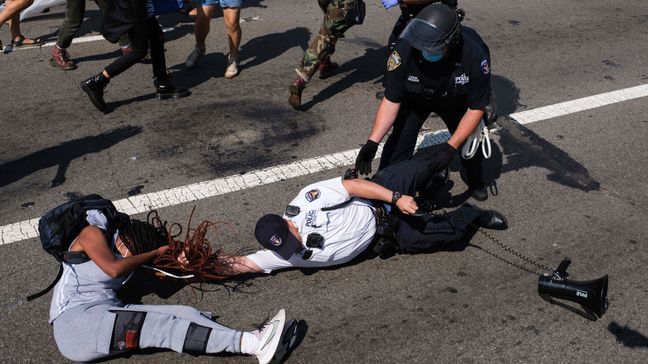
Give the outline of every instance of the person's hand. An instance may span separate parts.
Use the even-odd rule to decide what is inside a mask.
[[[169,249],[169,245],[163,245],[156,249],[156,250],[158,257],[164,255]]]
[[[403,213],[407,215],[411,215],[416,213],[418,209],[418,206],[413,197],[407,195],[403,195],[397,200],[396,205],[402,213]]]
[[[447,143],[441,143],[432,146],[426,151],[426,155],[425,157],[428,163],[429,168],[434,172],[440,171],[448,167],[457,152],[457,151],[454,147]]]
[[[367,140],[360,150],[356,159],[355,168],[360,174],[364,174],[369,175],[371,172],[371,165],[372,161],[376,154],[378,147],[378,143],[371,140]]]
[[[385,9],[388,9],[398,5],[398,0],[382,0],[382,3]]]

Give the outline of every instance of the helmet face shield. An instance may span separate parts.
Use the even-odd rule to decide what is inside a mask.
[[[422,51],[435,52],[439,52],[449,47],[460,32],[460,21],[455,11],[442,4],[432,4],[423,9],[416,18],[412,19],[402,32],[400,38],[405,40],[413,47]]]

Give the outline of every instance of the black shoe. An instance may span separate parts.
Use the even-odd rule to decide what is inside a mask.
[[[460,176],[462,180],[468,187],[468,189],[471,193],[471,197],[478,201],[484,201],[488,199],[488,191],[486,185],[482,184],[471,183],[466,170],[462,168],[460,171]]]
[[[154,83],[156,87],[156,97],[158,100],[173,99],[178,99],[186,97],[192,94],[188,89],[184,88],[175,88],[169,80],[165,80],[159,81],[156,79]]]
[[[507,220],[504,215],[494,210],[483,210],[471,204],[466,203],[462,206],[469,208],[478,212],[479,214],[474,223],[476,225],[483,228],[497,230],[506,230],[508,226]]]
[[[446,169],[436,172],[421,191],[419,191],[420,195],[427,199],[434,198],[436,194],[441,188],[445,186],[448,181],[449,177],[449,172],[450,174],[448,167]]]
[[[383,237],[380,237],[373,247],[372,249],[374,253],[384,259],[388,258],[398,253],[399,249],[399,245],[395,240]]]
[[[472,192],[471,197],[476,200],[479,201],[484,201],[488,199],[488,191],[486,187],[487,186],[475,187],[470,187],[469,185],[469,190],[473,191]]]
[[[109,83],[109,79],[105,77],[101,72],[99,74],[88,79],[80,83],[81,88],[88,96],[93,105],[100,111],[103,112],[105,109],[105,102],[103,96],[105,87]]]

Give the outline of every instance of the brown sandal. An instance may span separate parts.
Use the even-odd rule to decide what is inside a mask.
[[[35,39],[27,38],[23,35],[19,35],[16,39],[12,40],[12,47],[33,46],[39,46],[45,43],[39,38]]]

